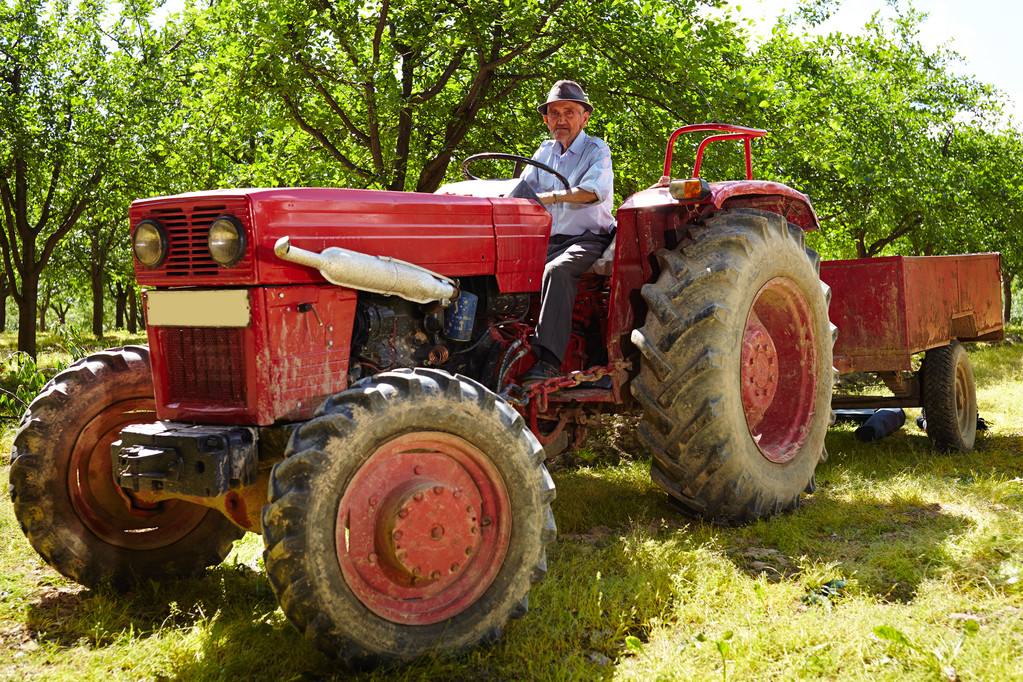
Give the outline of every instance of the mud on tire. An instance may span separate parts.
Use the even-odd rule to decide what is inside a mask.
[[[148,348],[126,347],[89,355],[57,375],[31,403],[23,418],[14,442],[10,474],[10,490],[16,516],[30,542],[46,562],[66,576],[89,587],[108,582],[121,589],[139,580],[198,575],[206,567],[219,564],[243,532],[218,512],[181,501],[168,501],[157,505],[134,507],[131,499],[114,482],[110,461],[110,446],[123,426],[156,420]]]
[[[660,250],[657,255],[662,270],[657,280],[641,288],[648,310],[644,326],[633,331],[632,340],[643,355],[640,371],[631,389],[645,411],[638,436],[652,455],[651,476],[687,512],[721,523],[742,523],[795,507],[802,492],[813,485],[814,469],[823,455],[833,382],[832,349],[836,332],[828,317],[830,289],[818,279],[819,257],[804,245],[803,232],[776,214],[749,209],[724,211],[691,231],[691,240],[676,251]]]
[[[543,450],[516,411],[476,381],[437,370],[418,369],[381,373],[326,401],[314,419],[301,426],[292,437],[286,457],[272,472],[269,503],[264,509],[265,563],[269,580],[287,617],[325,653],[359,664],[411,659],[428,652],[459,650],[497,637],[508,619],[525,613],[529,588],[546,573],[546,545],[554,539],[553,484],[543,464]]]

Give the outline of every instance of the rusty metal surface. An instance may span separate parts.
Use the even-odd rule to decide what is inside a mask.
[[[1003,328],[1002,313],[1000,257],[996,252],[950,256],[912,257],[900,256],[821,262],[821,279],[832,288],[831,320],[839,329],[835,350],[835,365],[841,373],[859,371],[909,371],[913,354],[946,344],[953,339],[967,341],[999,334]]]
[[[655,187],[640,191],[628,198],[618,210],[617,217],[619,235],[622,229],[623,218],[627,220],[631,214],[664,211],[674,209],[682,223],[690,223],[707,217],[716,211],[737,208],[752,208],[769,211],[785,216],[788,221],[807,231],[813,231],[819,228],[818,218],[807,196],[785,185],[776,182],[756,180],[709,182],[711,195],[700,202],[683,202],[671,196],[667,187]]]
[[[137,504],[151,505],[155,508],[162,508],[168,503],[187,502],[202,508],[208,508],[218,511],[243,530],[262,534],[261,518],[262,508],[266,500],[270,469],[263,469],[252,484],[228,491],[218,496],[208,497],[189,495],[165,491],[143,491],[129,493]]]
[[[408,625],[428,625],[453,617],[475,603],[493,582],[502,565],[511,540],[512,526],[510,499],[502,477],[488,457],[465,440],[447,433],[422,431],[405,434],[382,444],[357,471],[339,503],[335,524],[337,560],[349,588],[367,609],[384,619]]]
[[[750,436],[764,458],[777,464],[784,464],[797,455],[807,436],[806,425],[812,423],[820,362],[814,338],[814,322],[809,303],[796,283],[786,277],[775,277],[764,284],[754,299],[744,330],[740,364],[740,394]]]
[[[329,285],[255,288],[249,291],[252,318],[248,327],[230,331],[235,335],[210,345],[206,328],[148,327],[159,419],[217,424],[268,425],[275,422],[309,419],[323,398],[345,389],[356,300],[355,291]],[[186,368],[191,390],[174,392],[181,382],[173,377]]]

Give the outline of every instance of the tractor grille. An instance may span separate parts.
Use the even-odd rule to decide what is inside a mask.
[[[195,204],[184,203],[174,206],[155,206],[145,211],[139,219],[155,219],[166,229],[168,240],[168,255],[161,265],[152,270],[138,269],[139,282],[145,284],[192,284],[222,280],[243,281],[253,273],[251,230],[246,200],[230,200],[222,202]],[[216,218],[225,214],[231,214],[240,221],[248,235],[249,247],[240,261],[229,268],[222,267],[212,259],[208,249],[207,238],[209,226]]]
[[[170,403],[200,403],[219,406],[231,406],[244,407],[246,403],[246,369],[244,346],[244,328],[226,328],[184,327],[160,329],[168,374],[167,398]]]

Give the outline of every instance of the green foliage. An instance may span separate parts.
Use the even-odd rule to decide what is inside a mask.
[[[875,18],[860,37],[835,33],[813,38],[799,36],[798,25],[782,23],[756,55],[751,66],[764,100],[750,113],[759,125],[776,131],[764,144],[769,173],[811,194],[822,223],[821,250],[828,255],[865,257],[887,253],[934,254],[981,248],[983,239],[963,240],[962,235],[976,235],[977,204],[968,198],[976,192],[976,177],[967,170],[972,164],[959,145],[979,136],[1001,139],[985,132],[998,113],[997,100],[989,86],[952,73],[956,55],[945,50],[927,51],[918,38],[922,15],[906,9],[890,24]]]
[[[22,352],[6,353],[6,355],[0,363],[0,420],[15,420],[19,419],[35,396],[39,394],[46,383],[52,375],[39,367],[32,356]],[[59,365],[58,371],[64,367]]]
[[[1023,173],[1017,161],[1023,149],[1020,133],[1001,124],[1002,94],[973,78],[958,76],[960,57],[947,49],[927,50],[918,36],[926,17],[898,1],[894,20],[873,19],[861,35],[804,35],[840,5],[834,0],[815,0],[782,17],[769,38],[758,45],[718,0],[506,0],[502,2],[431,0],[322,3],[315,0],[233,0],[191,4],[161,23],[153,20],[154,4],[146,0],[117,4],[104,1],[18,0],[0,9],[0,232],[5,278],[23,309],[21,324],[46,272],[76,301],[98,299],[90,314],[98,336],[111,279],[131,277],[124,214],[132,198],[222,187],[312,185],[432,191],[442,182],[457,179],[459,159],[484,149],[529,154],[546,133],[535,110],[553,79],[567,77],[583,82],[597,108],[589,128],[613,148],[618,201],[659,177],[665,137],[677,125],[712,119],[769,128],[771,134],[754,146],[756,176],[785,182],[811,195],[823,228],[810,239],[826,257],[1001,250],[1010,280],[1023,266]],[[740,149],[723,145],[707,154],[704,174],[710,179],[736,178],[743,171]],[[687,174],[696,140],[678,146],[674,174]]]
[[[31,402],[42,390],[46,383],[55,375],[91,352],[78,329],[72,326],[59,326],[54,331],[54,339],[48,364],[41,366],[32,355],[19,351],[5,353],[0,363],[0,420],[16,420],[20,418]]]

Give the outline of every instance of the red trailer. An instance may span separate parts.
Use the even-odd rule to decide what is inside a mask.
[[[944,450],[969,450],[974,442],[977,409],[973,374],[962,342],[996,340],[1003,338],[1000,256],[996,253],[977,254],[925,257],[898,256],[822,262],[819,276],[832,290],[830,318],[840,331],[834,350],[834,364],[839,373],[868,372],[878,375],[892,392],[892,396],[856,396],[835,394],[832,407],[923,407],[928,421],[928,434],[937,447]],[[925,353],[919,369],[914,371],[913,356]]]

